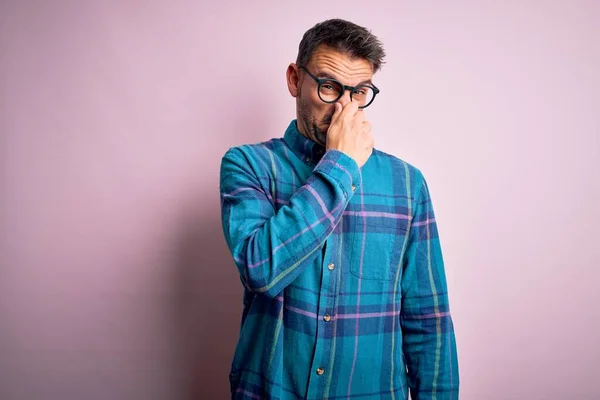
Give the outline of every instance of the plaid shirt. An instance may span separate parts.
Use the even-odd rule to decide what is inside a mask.
[[[443,260],[431,201],[426,182],[418,169],[395,157],[376,149],[361,170],[353,159],[339,151],[325,149],[301,135],[293,120],[283,137],[261,143],[230,148],[222,158],[220,181],[221,206],[223,231],[244,287],[243,307],[240,335],[229,375],[232,395],[236,399],[407,399],[409,390],[413,399],[458,399],[459,380],[455,337],[450,313]]]

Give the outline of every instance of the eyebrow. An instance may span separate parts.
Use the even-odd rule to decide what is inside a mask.
[[[336,77],[328,73],[324,72],[318,72],[316,75],[317,77],[322,78],[330,79],[335,80],[341,83],[341,81]],[[358,86],[368,84],[373,85],[373,84],[371,79],[363,81],[362,81],[355,85],[353,86]]]

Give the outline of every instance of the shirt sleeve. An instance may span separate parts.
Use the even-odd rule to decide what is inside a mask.
[[[450,312],[444,264],[433,207],[427,183],[419,171],[416,177],[414,209],[402,280],[401,324],[403,333],[403,351],[407,367],[409,386],[412,398],[416,400],[433,399],[458,399],[459,387],[459,375],[456,344],[453,323]]]
[[[274,163],[261,170],[262,163],[254,161],[253,149],[242,147],[230,148],[222,158],[220,176],[221,213],[223,230],[227,244],[246,288],[253,292],[274,298],[309,266],[341,218],[342,214],[360,181],[360,169],[353,159],[340,151],[332,150],[327,151],[304,184],[290,197],[288,203],[278,208],[274,204],[279,200],[272,197],[276,191],[263,188],[256,171],[276,184],[277,174]]]

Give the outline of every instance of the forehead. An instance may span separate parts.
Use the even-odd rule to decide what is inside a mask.
[[[363,58],[356,58],[327,46],[320,45],[313,53],[308,64],[309,68],[316,73],[331,76],[345,83],[351,84],[363,81],[371,80],[373,75],[373,68],[370,62]]]

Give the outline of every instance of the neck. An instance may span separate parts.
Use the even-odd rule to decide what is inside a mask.
[[[315,134],[309,125],[305,122],[303,120],[297,119],[296,126],[301,135],[310,140],[324,147],[325,147],[325,143],[322,143]]]

